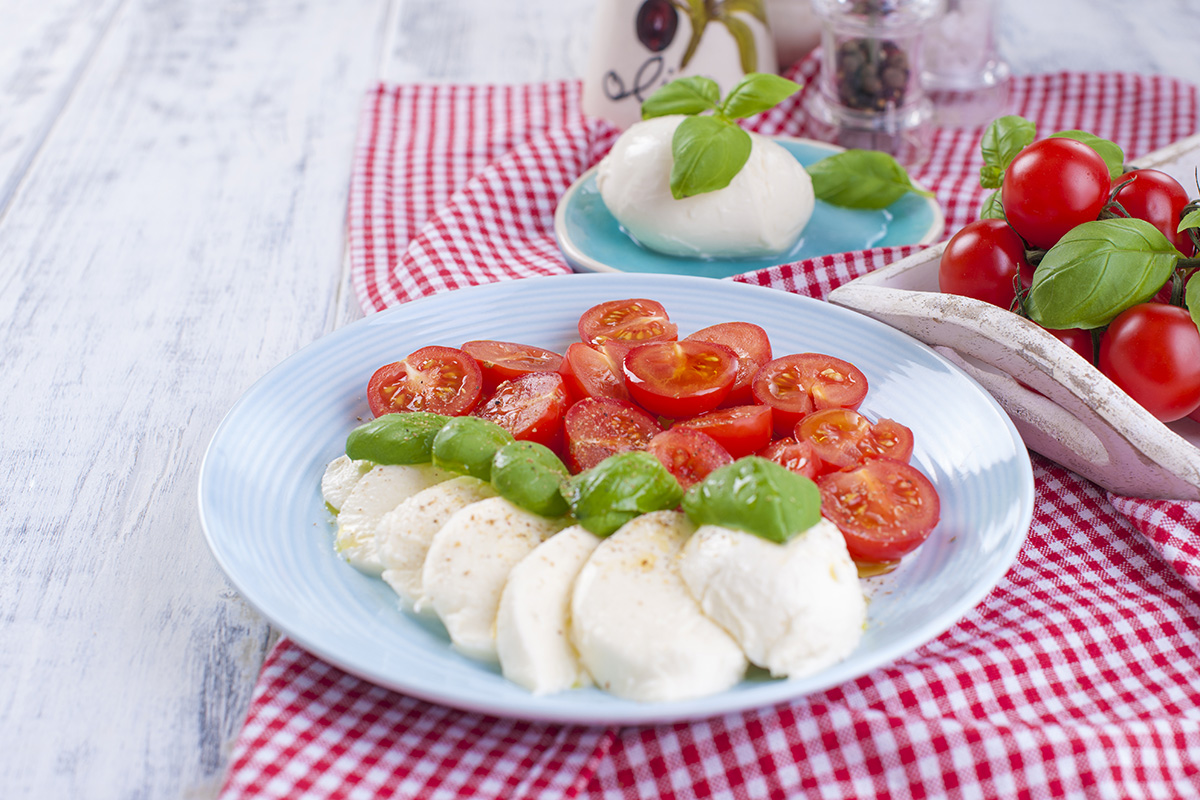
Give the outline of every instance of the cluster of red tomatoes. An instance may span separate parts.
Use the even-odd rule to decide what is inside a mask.
[[[766,331],[750,322],[723,322],[682,337],[661,304],[646,298],[604,302],[585,311],[578,322],[579,340],[560,353],[532,345],[490,340],[469,341],[457,348],[430,345],[376,371],[368,383],[368,398],[373,414],[412,411],[478,416],[499,424],[517,439],[541,443],[556,453],[575,474],[618,452],[636,449],[652,452],[686,489],[717,468],[749,454],[764,457],[816,481],[821,489],[823,514],[841,528],[853,557],[861,563],[892,562],[924,542],[939,518],[940,502],[931,481],[908,463],[913,450],[912,430],[890,419],[870,420],[856,410],[869,390],[866,376],[854,365],[829,355],[806,352],[775,357]]]
[[[1029,144],[1016,155],[1004,174],[1000,197],[1005,219],[982,219],[964,226],[946,245],[939,271],[940,289],[1020,311],[1018,288],[1029,289],[1036,271],[1028,259],[1029,253],[1052,248],[1069,231],[1106,213],[1143,220],[1157,228],[1184,258],[1195,256],[1196,246],[1187,231],[1177,230],[1190,198],[1182,185],[1168,174],[1152,169],[1136,169],[1113,179],[1103,158],[1091,147],[1069,138],[1047,138]],[[1091,330],[1071,329],[1049,331],[1097,367],[1120,388],[1165,423],[1190,415],[1200,422],[1200,330],[1186,308],[1171,302],[1173,281],[1168,281],[1152,301],[1130,305],[1094,337]],[[1181,277],[1185,279],[1192,273],[1181,267]]]

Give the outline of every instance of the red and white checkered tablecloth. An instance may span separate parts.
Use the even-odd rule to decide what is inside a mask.
[[[891,665],[831,690],[777,706],[685,724],[616,729],[562,726],[492,718],[427,704],[351,677],[282,638],[265,664],[220,797],[235,798],[901,798],[1200,798],[1200,504],[1115,497],[1047,460],[1033,456],[1037,505],[1028,538],[1014,566],[984,600],[946,633]],[[553,240],[552,221],[558,197],[611,146],[615,130],[580,113],[577,82],[530,86],[380,85],[367,97],[352,184],[349,221],[354,285],[367,313],[463,285],[568,271]],[[1042,133],[1077,127],[1113,139],[1133,158],[1200,130],[1197,88],[1172,79],[1124,74],[1059,74],[1015,78],[1011,108],[1037,122]],[[978,186],[980,129],[939,131],[931,159],[914,176],[937,193],[951,233],[973,218],[984,193]],[[738,276],[741,280],[822,298],[831,288],[918,249],[899,246],[835,255]],[[800,96],[753,122],[761,133],[806,135]],[[817,64],[799,64],[796,77],[812,87]]]

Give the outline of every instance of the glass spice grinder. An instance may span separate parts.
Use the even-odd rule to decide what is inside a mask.
[[[846,148],[879,150],[893,155],[901,164],[911,167],[923,161],[929,154],[933,108],[920,83],[922,38],[927,24],[940,11],[940,0],[812,0],[813,9],[822,22],[822,64],[817,91],[812,92],[806,109],[814,136]]]

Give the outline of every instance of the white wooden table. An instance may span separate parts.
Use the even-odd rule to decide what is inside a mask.
[[[0,476],[0,526],[4,548],[0,566],[0,798],[205,798],[215,796],[273,630],[231,589],[208,552],[195,508],[200,458],[221,417],[251,383],[290,353],[361,315],[347,279],[344,256],[345,207],[360,101],[374,80],[517,82],[582,75],[595,0],[350,0],[298,3],[209,0],[0,0]],[[1017,71],[1127,69],[1200,79],[1200,7],[1179,0],[1125,4],[1115,0],[1000,0],[1002,50]]]

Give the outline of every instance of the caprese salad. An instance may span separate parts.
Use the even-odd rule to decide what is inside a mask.
[[[352,566],[387,581],[408,611],[440,618],[457,651],[498,664],[506,677],[538,694],[593,684],[622,697],[642,701],[682,700],[722,691],[740,681],[751,663],[780,678],[808,675],[847,657],[862,636],[867,607],[858,576],[887,570],[926,540],[939,519],[939,499],[933,484],[910,462],[913,432],[893,419],[870,419],[857,411],[868,391],[867,376],[847,361],[817,352],[775,355],[766,331],[749,322],[725,322],[683,336],[658,301],[634,298],[601,303],[581,314],[577,341],[560,353],[534,345],[488,340],[425,347],[377,370],[367,384],[368,401],[375,418],[350,432],[344,454],[329,464],[322,480],[323,497],[336,516],[335,548]]]

